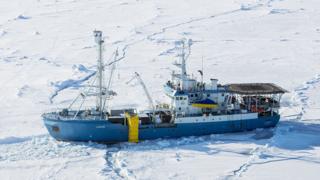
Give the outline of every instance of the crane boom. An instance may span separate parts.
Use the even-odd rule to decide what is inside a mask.
[[[153,119],[155,115],[155,107],[153,103],[153,100],[147,89],[147,88],[140,75],[138,74],[140,73],[135,72],[135,76],[130,80],[127,83],[127,84],[133,80],[133,79],[137,79],[140,84],[142,87],[148,99],[150,108],[152,108],[153,114]]]

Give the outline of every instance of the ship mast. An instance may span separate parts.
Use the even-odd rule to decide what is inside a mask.
[[[102,114],[103,108],[103,69],[104,71],[103,62],[102,53],[103,49],[103,45],[104,41],[102,38],[102,31],[96,31],[95,29],[94,34],[96,44],[97,42],[98,48],[98,53],[97,70],[97,75],[98,79],[97,83],[98,91],[97,101],[96,106],[98,112],[99,110]]]
[[[187,86],[188,80],[188,76],[186,68],[186,61],[191,53],[191,49],[192,41],[190,38],[188,41],[188,45],[187,54],[185,51],[186,48],[185,43],[186,40],[183,40],[181,41],[182,45],[181,60],[181,64],[178,63],[176,64],[175,65],[181,68],[181,74],[180,78],[181,82],[181,86],[182,90],[185,90],[188,85]]]
[[[181,82],[182,80],[181,85],[183,90],[185,89],[187,77],[186,66],[185,48],[185,43],[186,42],[182,41],[182,52],[181,57],[182,55],[181,64]]]

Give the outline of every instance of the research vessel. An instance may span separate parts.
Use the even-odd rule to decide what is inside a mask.
[[[185,49],[190,49],[190,41],[186,42],[182,41],[182,51],[179,60],[172,63],[179,68],[177,72],[172,72],[172,77],[169,81],[165,82],[163,88],[165,93],[171,100],[171,104],[159,104],[155,105],[140,75],[136,72],[134,78],[139,81],[149,101],[150,109],[138,112],[135,108],[118,109],[114,109],[107,107],[107,103],[116,93],[110,89],[110,84],[114,68],[114,64],[118,61],[116,52],[112,62],[107,64],[111,67],[108,81],[104,80],[104,70],[106,65],[104,64],[102,52],[104,42],[101,31],[95,31],[94,34],[99,53],[98,58],[97,70],[91,84],[85,90],[81,91],[69,107],[58,111],[45,113],[42,115],[44,123],[51,136],[58,140],[67,141],[88,141],[105,143],[130,142],[137,142],[141,140],[148,140],[162,138],[176,138],[188,136],[199,136],[220,133],[229,133],[253,130],[259,128],[268,128],[276,126],[280,118],[279,112],[281,96],[288,91],[272,83],[241,83],[221,85],[217,79],[211,79],[208,83],[203,82],[203,78],[199,81],[189,75],[186,68],[186,61],[189,55]],[[93,96],[95,99],[95,105],[90,108],[83,106],[87,99]],[[203,77],[203,71],[199,70],[199,74]],[[75,106],[76,102],[80,102],[76,109]]]

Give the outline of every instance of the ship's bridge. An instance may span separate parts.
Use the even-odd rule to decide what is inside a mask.
[[[227,96],[227,92],[225,86],[217,85],[217,80],[214,80],[214,83],[210,83],[206,84],[202,82],[196,82],[191,85],[193,86],[187,86],[190,88],[184,89],[178,84],[175,84],[168,81],[168,83],[164,85],[164,90],[167,95],[172,98],[172,105],[178,115],[197,115],[202,114],[205,112],[217,112],[225,109],[224,101],[226,96]]]

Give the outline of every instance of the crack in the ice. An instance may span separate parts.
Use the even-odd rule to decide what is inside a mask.
[[[243,173],[247,171],[249,167],[253,165],[255,162],[256,161],[262,156],[264,152],[268,150],[268,144],[267,144],[263,147],[258,147],[254,148],[251,152],[251,154],[248,160],[248,161],[241,165],[238,169],[234,170],[233,170],[231,174],[226,176],[224,179],[228,179],[239,178]]]
[[[253,10],[257,8],[265,6],[265,5],[270,6],[270,4],[275,0],[270,0],[265,4],[261,3],[261,2],[250,6],[250,9],[248,9],[244,10],[241,6],[240,8],[225,12],[204,17],[195,18],[187,21],[176,24],[175,24],[168,26],[162,28],[161,31],[153,33],[147,36],[147,39],[151,41],[157,40],[153,37],[164,33],[169,29],[172,29],[180,26],[188,24],[205,20],[207,20],[218,17],[231,14],[238,12],[240,12],[248,10]]]
[[[300,120],[302,119],[303,114],[307,113],[306,112],[306,108],[308,107],[308,99],[309,97],[305,95],[306,91],[307,91],[315,85],[315,84],[320,83],[320,73],[313,78],[305,83],[301,86],[295,89],[295,93],[294,97],[295,97],[299,100],[301,108],[301,112],[298,114],[297,119]]]
[[[268,147],[267,145],[262,148],[255,148],[253,151],[253,152],[248,161],[241,165],[238,169],[234,170],[228,175],[221,179],[236,179],[242,176],[244,172],[245,172],[249,169],[248,168],[254,165],[261,165],[276,162],[286,161],[293,160],[305,161],[306,162],[320,164],[320,159],[316,159],[306,156],[282,156],[266,152],[268,151]],[[277,158],[279,159],[274,159],[266,160],[264,159],[268,159],[269,158]],[[264,161],[259,162],[259,160],[263,160]]]

